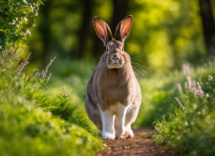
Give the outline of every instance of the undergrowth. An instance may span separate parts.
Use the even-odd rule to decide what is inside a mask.
[[[12,51],[2,51],[2,56],[0,56],[0,128],[0,155],[69,155],[93,155],[99,152],[101,145],[101,140],[97,135],[94,129],[92,129],[86,118],[76,113],[77,107],[64,92],[60,93],[57,95],[53,95],[49,93],[43,93],[43,89],[50,78],[46,76],[48,68],[40,73],[36,72],[28,74],[24,73],[23,71],[28,63],[29,56],[20,64],[20,55],[19,50],[16,49]]]
[[[215,75],[215,68],[214,63],[210,63],[210,67],[200,67],[193,72],[190,77],[188,76],[184,76],[181,82],[177,83],[178,88],[178,92],[172,95],[177,98],[171,98],[176,102],[168,103],[168,105],[172,104],[176,105],[173,108],[174,112],[165,114],[162,120],[157,120],[154,124],[157,131],[155,135],[156,141],[159,145],[162,145],[170,147],[176,151],[180,153],[185,153],[188,155],[200,155],[204,156],[208,155],[214,155],[215,153],[215,95],[215,83],[213,79]],[[171,86],[176,88],[176,86]]]
[[[48,69],[56,58],[52,59],[45,69],[41,72],[35,70],[31,73],[25,71],[30,56],[30,53],[25,60],[21,60],[21,53],[24,51],[23,48],[31,35],[31,28],[35,26],[35,24],[28,28],[28,19],[34,19],[38,14],[40,4],[43,4],[41,0],[12,0],[8,1],[0,1],[0,11],[1,15],[0,20],[0,101],[0,156],[19,156],[58,155],[68,156],[73,155],[96,155],[99,151],[101,147],[101,138],[97,136],[96,132],[91,126],[87,119],[83,115],[79,114],[79,110],[76,104],[72,101],[70,97],[64,93],[65,88],[54,95],[50,92],[44,91],[51,76],[51,72],[48,76]]]

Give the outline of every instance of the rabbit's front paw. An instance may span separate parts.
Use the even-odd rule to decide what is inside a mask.
[[[131,129],[127,129],[125,132],[125,134],[124,134],[126,138],[133,138],[134,136],[133,131]]]
[[[125,135],[122,135],[116,139],[122,139],[120,140],[125,139],[126,139],[126,136]]]
[[[107,133],[103,134],[103,139],[106,140],[114,140],[115,139],[115,135],[109,132],[105,132]]]

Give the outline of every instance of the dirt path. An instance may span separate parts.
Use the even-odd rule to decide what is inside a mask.
[[[108,151],[104,150],[104,149],[100,152],[99,156],[122,156],[120,155],[127,156],[179,156],[181,155],[177,154],[174,152],[165,147],[162,147],[156,146],[154,142],[155,140],[151,135],[147,135],[149,131],[150,132],[152,132],[155,130],[151,127],[143,127],[145,128],[141,128],[134,130],[135,137],[123,140],[108,140],[104,141],[104,145],[105,143],[108,147]]]

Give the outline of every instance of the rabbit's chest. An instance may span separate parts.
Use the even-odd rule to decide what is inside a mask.
[[[127,105],[130,103],[131,103],[131,98],[133,94],[133,87],[130,83],[129,80],[117,79],[110,81],[106,81],[104,78],[103,80],[99,86],[99,97],[102,101],[103,102],[108,105],[113,105],[117,103],[121,103]]]

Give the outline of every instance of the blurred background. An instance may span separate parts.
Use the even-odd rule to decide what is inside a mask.
[[[46,65],[50,59],[56,56],[58,64],[68,64],[73,61],[93,62],[96,64],[105,50],[103,43],[97,36],[93,27],[92,18],[98,16],[108,23],[113,33],[118,23],[127,15],[133,15],[133,23],[131,31],[125,42],[125,49],[131,56],[133,61],[141,65],[139,68],[143,68],[148,73],[159,71],[163,72],[181,68],[182,63],[187,62],[196,65],[204,63],[210,56],[214,54],[215,40],[215,26],[214,22],[215,12],[215,1],[213,0],[150,0],[107,0],[103,1],[95,0],[81,0],[77,1],[73,0],[46,0],[40,8],[39,15],[34,21],[29,22],[30,24],[35,23],[36,26],[31,28],[31,37],[27,44],[28,46],[26,53],[32,52],[31,63],[35,64],[37,68]],[[61,70],[60,67],[56,65],[55,70]],[[70,74],[65,72],[65,75]]]

